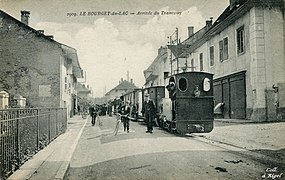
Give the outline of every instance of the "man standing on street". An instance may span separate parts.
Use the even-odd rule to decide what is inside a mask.
[[[127,101],[124,103],[123,104],[120,109],[120,112],[118,112],[122,115],[122,119],[121,119],[123,123],[124,127],[124,131],[128,130],[127,131],[128,134],[129,132],[129,117],[128,117],[130,114],[130,109],[129,102]]]
[[[95,108],[93,104],[89,109],[90,117],[91,115],[92,120],[91,121],[93,127],[95,124],[97,113]]]
[[[145,97],[144,104],[143,102],[142,112],[144,115],[147,125],[147,129],[146,133],[151,133],[152,135],[153,131],[153,124],[154,118],[156,114],[156,108],[154,102],[149,98],[149,94],[146,93],[144,97]]]

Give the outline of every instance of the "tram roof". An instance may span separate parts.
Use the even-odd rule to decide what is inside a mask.
[[[167,77],[172,77],[178,75],[191,73],[195,74],[194,73],[206,74],[210,74],[214,75],[214,73],[202,71],[187,71],[189,72],[184,72],[173,74]]]

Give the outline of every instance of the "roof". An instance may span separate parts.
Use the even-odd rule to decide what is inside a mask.
[[[184,44],[188,45],[187,49],[186,50],[182,49],[180,50],[175,49],[177,48],[172,47],[168,47],[173,50],[175,56],[178,57],[184,57],[186,53],[190,53],[192,52],[199,47],[208,40],[214,36],[222,31],[250,10],[252,7],[257,6],[269,6],[267,7],[275,6],[279,6],[283,7],[282,0],[265,0],[267,1],[261,0],[239,0],[241,1],[237,1],[237,3],[233,5],[229,5],[217,19],[213,24],[213,25],[208,28],[206,26],[201,29],[193,35],[185,40],[180,44],[176,45],[178,49],[180,48],[179,45]]]
[[[91,90],[89,89],[84,85],[78,82],[77,85],[77,91],[80,92],[86,92],[91,93]]]
[[[20,21],[15,18],[11,16],[5,12],[1,10],[0,11],[0,16],[2,16],[12,20],[17,24],[18,24],[18,26],[29,30],[30,31],[34,33],[39,37],[42,37],[47,40],[53,42],[60,44],[61,43],[59,43],[48,36],[47,36],[42,33],[41,33],[37,30],[36,30]]]
[[[76,49],[73,48],[65,45],[63,44],[61,44],[61,47],[64,53],[64,54],[67,58],[72,60],[72,68],[73,66],[72,70],[75,77],[79,78],[83,78],[83,72],[81,68],[78,60],[77,53]]]
[[[175,57],[185,58],[186,56],[187,55],[182,53],[185,52],[188,47],[189,49],[190,45],[183,44],[179,44],[177,45],[168,45],[168,48],[171,49],[171,50]]]
[[[62,49],[64,56],[68,57],[67,58],[72,60],[73,72],[74,76],[78,78],[83,78],[83,72],[80,66],[77,55],[76,49],[73,48],[62,43],[60,43],[38,31],[18,20],[1,10],[0,11],[0,16],[10,19],[16,23],[20,27],[27,29],[33,33],[38,37],[44,38],[44,39],[53,43],[55,43]]]
[[[151,81],[154,81],[158,76],[159,75],[150,74],[146,79],[146,83],[144,84],[146,84]]]
[[[167,58],[167,48],[165,47],[160,47],[159,50],[158,54],[154,60],[149,67],[145,70],[144,71],[144,75],[146,78],[146,73],[149,72],[153,72],[153,69],[156,63],[158,63],[158,62]]]
[[[138,89],[138,87],[137,87],[132,83],[125,80],[124,79],[121,83],[114,88],[112,89],[108,92],[105,94],[107,95],[111,92],[115,90],[131,90]]]

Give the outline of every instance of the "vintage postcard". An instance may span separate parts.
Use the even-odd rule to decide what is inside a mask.
[[[0,174],[2,179],[254,179],[284,179],[285,141],[285,41],[284,0],[107,0],[0,0]]]

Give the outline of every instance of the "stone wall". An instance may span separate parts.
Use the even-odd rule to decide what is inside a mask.
[[[20,95],[27,98],[27,105],[33,107],[60,107],[60,62],[62,59],[62,51],[58,43],[53,40],[46,37],[40,33],[5,14],[0,11],[0,37],[1,41],[0,46],[0,57],[1,61],[0,76],[0,89],[8,92],[11,96]]]

